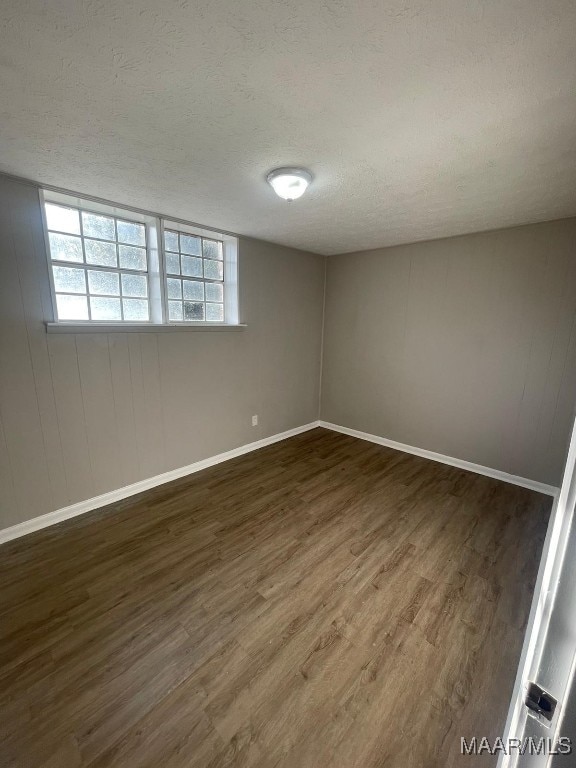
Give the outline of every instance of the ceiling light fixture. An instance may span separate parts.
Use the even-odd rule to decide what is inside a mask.
[[[290,167],[274,169],[267,174],[267,180],[278,196],[288,201],[292,201],[302,196],[312,180],[312,174],[305,169]]]

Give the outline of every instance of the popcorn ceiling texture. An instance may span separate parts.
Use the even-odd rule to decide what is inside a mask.
[[[4,0],[0,8],[0,170],[57,186],[315,252],[333,254],[576,215],[576,156],[574,133],[576,118],[576,3],[572,0],[402,0],[246,0],[180,0]],[[268,169],[292,163],[310,168],[317,178],[305,197],[293,204],[279,200],[264,181]]]

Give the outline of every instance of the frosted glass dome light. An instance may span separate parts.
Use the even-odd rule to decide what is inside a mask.
[[[279,168],[269,172],[267,176],[267,180],[270,184],[278,196],[288,201],[292,201],[301,197],[304,193],[312,180],[312,176],[310,172],[304,169],[298,168]]]

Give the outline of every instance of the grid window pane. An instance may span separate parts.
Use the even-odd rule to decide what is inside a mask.
[[[224,320],[224,309],[223,304],[207,303],[206,306],[206,320],[214,322],[220,322]]]
[[[54,204],[47,203],[45,207],[47,223],[48,229],[73,234],[80,235],[80,229],[79,214],[78,210]]]
[[[122,281],[122,293],[124,296],[139,297],[147,297],[148,293],[148,286],[146,277],[142,275],[126,274],[122,274],[121,283]]]
[[[199,302],[183,301],[184,311],[184,319],[190,321],[197,321],[204,320],[204,304]]]
[[[179,252],[179,244],[178,233],[167,229],[164,233],[164,238],[165,250],[175,252]]]
[[[108,240],[116,240],[114,219],[110,217],[96,214],[89,213],[82,211],[82,224],[84,236],[93,237]]]
[[[212,302],[223,302],[223,285],[219,283],[205,283],[206,300]]]
[[[120,299],[116,298],[90,297],[90,301],[91,315],[93,320],[106,321],[120,321],[122,318],[120,306]]]
[[[146,241],[145,226],[139,223],[120,220],[117,220],[117,238],[119,242],[137,246],[146,246]]]
[[[183,280],[183,295],[184,299],[187,299],[199,301],[204,301],[204,285],[201,281],[197,281]]]
[[[120,294],[119,283],[119,274],[115,272],[99,271],[88,271],[88,276],[89,292],[92,294],[99,294],[117,296]]]
[[[168,297],[173,299],[177,299],[182,297],[182,285],[181,280],[172,278],[167,278],[167,289]]]
[[[202,259],[186,255],[182,255],[181,259],[182,267],[182,274],[187,276],[196,277],[202,277]]]
[[[218,241],[205,239],[203,242],[203,253],[204,257],[213,259],[217,259],[221,260],[223,258],[222,251],[222,243]]]
[[[185,232],[167,229],[164,233],[166,276],[166,287],[169,300],[168,315],[170,321],[199,322],[197,321],[224,322],[225,316],[224,303],[224,280],[223,243],[219,240]],[[174,279],[171,275],[178,275],[181,279]]]
[[[123,245],[119,245],[118,248],[120,268],[144,271],[147,269],[147,264],[146,249],[144,248]]]
[[[168,274],[181,274],[180,269],[180,258],[178,254],[172,253],[166,253],[166,270]]]
[[[169,321],[183,321],[182,301],[168,301],[169,317]]]
[[[200,256],[202,253],[202,242],[200,237],[185,234],[181,233],[180,236],[180,249],[181,253]]]
[[[142,223],[65,205],[45,203],[51,264],[56,301],[56,312],[58,320],[74,320],[119,322],[123,321],[150,322],[147,241],[147,225]]]
[[[116,267],[117,263],[116,244],[111,242],[106,242],[95,240],[85,239],[84,243],[86,259],[87,263],[100,266]]]
[[[219,280],[223,280],[223,264],[222,262],[206,259],[204,259],[204,277],[210,279]]]
[[[53,266],[54,285],[56,292],[73,293],[86,294],[86,282],[84,269],[80,268],[72,268],[57,266]]]
[[[143,299],[123,299],[123,305],[124,319],[128,321],[149,321],[149,308],[148,301]]]
[[[57,319],[108,322],[148,322],[161,313],[155,280],[149,284],[148,269],[148,228],[155,226],[152,220],[133,221],[128,213],[119,217],[112,207],[87,204],[85,209],[73,199],[60,196],[57,202],[45,202],[45,213]],[[161,293],[167,300],[166,310],[170,322],[224,322],[226,315],[224,304],[224,243],[216,237],[206,237],[176,228],[163,231],[163,248],[160,254],[160,271],[165,277],[165,290]],[[151,257],[156,281],[158,261],[154,251]]]
[[[52,260],[74,262],[80,263],[83,262],[82,243],[80,237],[57,234],[50,232],[49,234],[50,252]]]
[[[80,296],[62,295],[56,294],[58,320],[89,320],[87,300],[86,296]]]

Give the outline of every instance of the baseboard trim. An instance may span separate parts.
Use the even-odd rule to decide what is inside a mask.
[[[0,531],[0,544],[16,539],[31,533],[119,501],[166,483],[240,456],[313,429],[319,426],[319,422],[315,421],[239,447],[180,468],[163,473],[158,475],[71,505],[20,523]]]
[[[486,476],[555,497],[557,496],[559,488],[494,469],[427,450],[401,443],[382,437],[320,420],[318,426],[334,431],[421,457]]]
[[[394,441],[383,437],[319,420],[258,440],[194,463],[132,484],[68,506],[15,525],[0,531],[0,545],[23,536],[108,505],[185,476],[316,428],[320,427],[428,459],[486,476],[555,497],[560,489],[556,487],[448,456]]]

